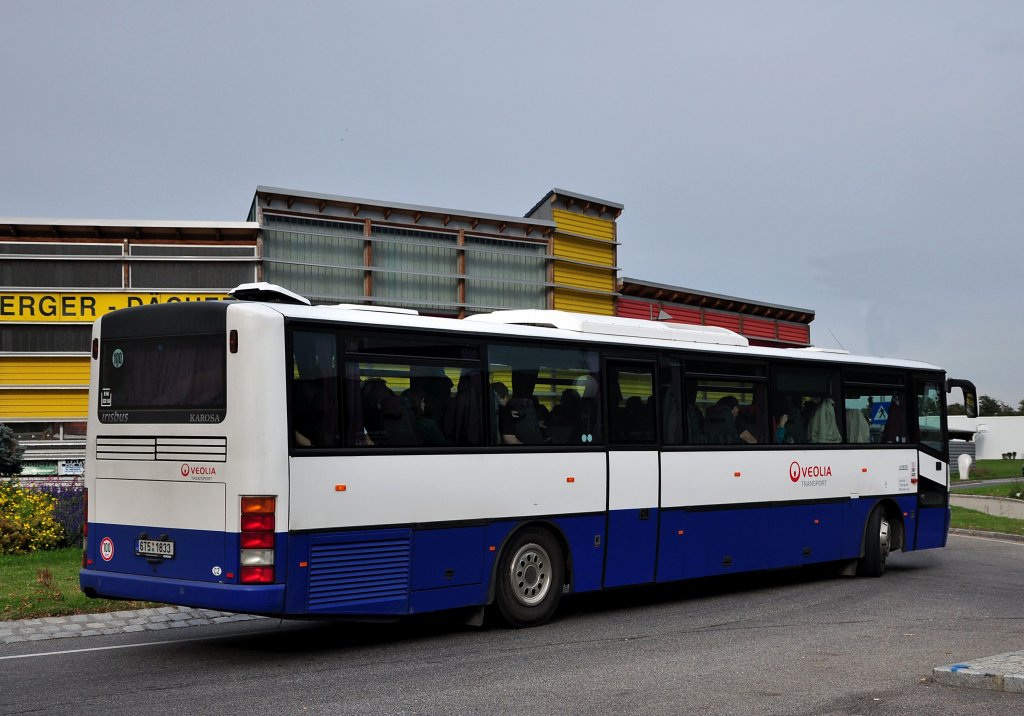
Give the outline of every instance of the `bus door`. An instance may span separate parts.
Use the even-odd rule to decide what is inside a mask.
[[[943,399],[940,382],[934,378],[918,377],[915,381],[918,455],[916,480],[917,484],[917,515],[914,548],[919,549],[945,546],[948,527],[949,470],[947,461],[944,457],[948,452],[942,420],[941,404]]]
[[[658,529],[658,510],[660,490],[660,456],[657,447],[656,393],[655,366],[653,362],[610,359],[605,363],[606,391],[608,410],[608,516],[604,586],[609,587],[654,582]]]

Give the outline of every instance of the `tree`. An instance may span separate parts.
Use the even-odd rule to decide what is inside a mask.
[[[22,457],[25,449],[19,445],[13,430],[5,424],[0,424],[0,476],[11,476],[20,474],[22,470]]]
[[[987,395],[982,395],[979,399],[979,414],[983,416],[996,416],[1015,415],[1014,411],[1006,404]]]

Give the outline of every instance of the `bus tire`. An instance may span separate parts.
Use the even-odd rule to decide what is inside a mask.
[[[565,570],[563,553],[559,543],[550,532],[536,527],[530,527],[514,535],[504,549],[498,569],[495,603],[502,619],[510,626],[517,628],[537,626],[546,622],[556,610],[562,593]]]
[[[885,573],[886,563],[892,544],[892,526],[882,506],[878,505],[874,508],[869,517],[865,533],[864,553],[858,564],[858,574],[869,577],[880,577]]]

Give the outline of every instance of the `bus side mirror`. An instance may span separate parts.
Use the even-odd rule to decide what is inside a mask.
[[[948,395],[955,388],[960,388],[963,393],[965,412],[967,417],[972,418],[977,418],[979,414],[977,392],[973,383],[969,381],[960,379],[948,379],[946,382],[946,391]]]

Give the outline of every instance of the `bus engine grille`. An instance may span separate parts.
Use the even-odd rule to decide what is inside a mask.
[[[312,544],[310,549],[308,606],[311,611],[340,610],[358,613],[358,605],[374,605],[375,612],[381,609],[381,603],[392,602],[403,607],[408,597],[410,576],[411,536],[407,533],[394,537],[369,538],[365,536],[345,542],[336,541]]]

